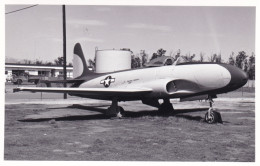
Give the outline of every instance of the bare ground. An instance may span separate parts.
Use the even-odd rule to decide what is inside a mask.
[[[173,101],[176,112],[166,116],[159,115],[154,108],[141,104],[141,102],[132,102],[120,103],[126,110],[126,118],[122,119],[110,119],[99,113],[105,110],[106,107],[97,107],[100,105],[109,104],[109,102],[98,102],[74,105],[70,104],[58,104],[58,105],[26,103],[22,104],[6,104],[5,109],[5,135],[4,160],[56,160],[119,161],[224,161],[255,162],[255,105],[254,100],[234,99],[236,100],[222,99],[215,102],[215,108],[222,114],[223,124],[209,125],[202,120],[209,104],[198,102],[187,102],[181,103]],[[32,115],[49,115],[49,118],[32,120],[24,120],[25,117],[29,117]],[[52,113],[59,108],[63,115],[53,119]],[[79,112],[79,114],[69,114],[65,111],[61,111],[64,109]]]

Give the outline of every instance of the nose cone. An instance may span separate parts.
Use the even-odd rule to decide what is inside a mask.
[[[241,69],[234,66],[233,65],[223,64],[223,68],[224,67],[229,71],[231,75],[231,79],[229,83],[226,88],[229,88],[226,90],[231,91],[237,89],[243,86],[247,83],[248,79],[248,77],[247,73],[242,70]]]

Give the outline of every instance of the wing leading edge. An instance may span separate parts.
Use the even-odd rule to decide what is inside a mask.
[[[122,96],[127,95],[134,96],[143,95],[152,92],[152,89],[144,88],[102,88],[60,88],[42,87],[19,87],[12,90],[15,92],[21,91],[40,92],[61,93],[83,94],[86,95],[96,95],[115,96]]]

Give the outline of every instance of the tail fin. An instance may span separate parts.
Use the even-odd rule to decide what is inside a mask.
[[[93,74],[93,72],[92,72],[88,69],[84,55],[80,44],[78,43],[77,43],[74,48],[73,65],[73,76],[75,79],[79,79],[85,77],[89,74]]]

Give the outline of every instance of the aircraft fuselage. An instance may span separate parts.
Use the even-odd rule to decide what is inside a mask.
[[[225,93],[233,90],[240,87],[246,83],[247,79],[247,75],[241,70],[233,66],[226,64],[200,63],[195,64],[184,64],[173,66],[168,66],[149,68],[145,68],[134,70],[121,71],[110,73],[105,73],[95,78],[86,81],[79,86],[79,88],[149,88],[153,89],[153,92],[144,95],[139,98],[132,99],[131,97],[125,97],[121,100],[138,100],[142,98],[179,98],[188,96],[192,96],[204,94],[214,94]],[[80,93],[80,97],[85,97],[103,99],[108,99],[107,97],[88,95],[85,96]]]

